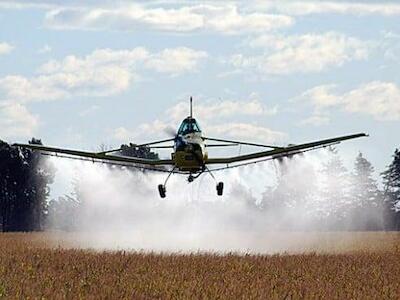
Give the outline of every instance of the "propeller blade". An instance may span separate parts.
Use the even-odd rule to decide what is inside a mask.
[[[175,138],[177,134],[176,130],[172,127],[171,126],[167,126],[164,130],[165,133],[169,136]]]

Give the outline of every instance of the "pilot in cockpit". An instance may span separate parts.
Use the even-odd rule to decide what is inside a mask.
[[[187,117],[182,123],[179,129],[178,134],[181,135],[185,135],[196,132],[201,132],[200,128],[197,123],[195,119],[193,118]]]

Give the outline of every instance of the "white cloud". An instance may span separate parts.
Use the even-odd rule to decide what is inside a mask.
[[[319,72],[331,67],[341,66],[346,62],[354,60],[362,60],[367,58],[370,46],[368,42],[364,42],[354,37],[349,37],[344,34],[333,32],[329,32],[322,34],[310,34],[286,36],[268,35],[263,35],[253,39],[249,43],[252,48],[259,48],[264,52],[260,55],[254,56],[246,56],[242,54],[238,54],[231,57],[230,63],[237,69],[256,71],[262,74],[283,75],[281,74],[300,73]]]
[[[91,7],[67,8],[60,8],[49,11],[46,16],[46,25],[52,28],[65,29],[107,29],[129,31],[136,31],[144,28],[153,29],[161,31],[182,32],[202,31],[215,32],[226,34],[232,34],[254,32],[264,32],[270,30],[291,26],[294,22],[292,18],[284,15],[275,15],[255,12],[239,11],[238,6],[234,4],[209,4],[183,5],[173,8],[167,8],[162,6],[156,7],[151,7],[140,4],[125,4],[122,6],[97,8]]]
[[[128,89],[134,79],[138,77],[138,73],[142,68],[153,70],[157,72],[168,73],[175,76],[196,70],[202,60],[208,55],[204,52],[182,47],[164,50],[158,53],[150,53],[146,48],[139,47],[128,50],[99,49],[82,58],[70,55],[61,60],[51,60],[38,68],[38,76],[30,78],[14,75],[0,78],[0,89],[7,98],[13,99],[23,102],[56,100],[78,95],[91,96],[108,96],[120,93]]]
[[[36,1],[15,0],[13,1],[4,1],[0,2],[0,8],[11,9],[23,9],[36,8],[48,10],[80,10],[87,13],[92,12],[91,17],[95,19],[99,14],[103,13],[105,20],[112,20],[116,21],[117,17],[121,17],[121,25],[127,26],[137,20],[150,24],[162,24],[166,26],[178,27],[180,23],[187,26],[191,25],[189,17],[193,18],[192,22],[194,27],[204,23],[204,16],[208,16],[213,17],[224,12],[229,16],[226,12],[233,11],[232,15],[236,15],[235,10],[243,10],[247,13],[238,14],[245,17],[256,15],[261,12],[278,13],[294,16],[300,16],[312,14],[328,14],[375,15],[391,16],[400,14],[400,5],[394,1],[387,2],[374,0],[368,1],[363,0],[353,1],[330,0],[325,1],[309,0],[299,0],[283,1],[277,0],[233,1],[223,4],[213,1],[181,1],[179,0],[155,1],[133,4],[127,1],[120,2],[122,5],[116,7],[115,1],[104,0],[100,1],[89,0],[82,4],[82,1],[75,0],[61,1],[56,0]],[[121,12],[125,7],[125,13]]]
[[[382,31],[383,39],[381,43],[381,48],[383,49],[384,53],[384,57],[385,59],[399,63],[400,61],[400,34],[397,33],[392,31]]]
[[[138,132],[150,134],[150,135],[160,133],[164,133],[172,127],[170,124],[170,122],[166,122],[159,120],[155,120],[151,123],[145,123],[141,124],[138,128]]]
[[[208,132],[215,136],[221,137],[245,139],[247,141],[256,141],[264,143],[273,143],[282,142],[286,138],[286,134],[279,131],[275,131],[265,127],[252,124],[248,123],[227,123],[222,125],[211,125],[206,128]]]
[[[51,1],[36,1],[14,0],[12,1],[4,1],[0,2],[0,9],[32,9],[30,8],[46,9],[55,8],[55,4],[57,3],[51,3]]]
[[[57,100],[77,95],[98,96],[106,96],[118,93],[127,89],[130,82],[131,74],[124,69],[116,66],[108,66],[91,69],[81,69],[74,72],[58,72],[47,75],[42,75],[32,78],[26,78],[22,76],[7,76],[0,79],[0,89],[4,91],[7,97],[21,102]]]
[[[150,69],[154,70],[161,73],[168,73],[172,75],[177,75],[195,70],[198,66],[200,61],[208,56],[206,52],[202,51],[197,51],[189,48],[183,47],[171,49],[166,49],[156,54],[150,56],[145,62],[145,66]]]
[[[329,124],[330,120],[329,116],[325,115],[317,114],[315,114],[301,121],[299,125],[307,125],[320,126]]]
[[[220,119],[235,116],[253,116],[272,115],[276,114],[278,110],[277,106],[271,107],[264,105],[256,95],[250,95],[249,99],[245,100],[208,100],[200,102],[195,101],[194,106],[194,117],[195,117],[201,120]],[[167,115],[175,122],[179,122],[189,114],[189,105],[187,101],[182,101],[167,110]]]
[[[3,42],[1,43],[0,44],[0,55],[7,54],[11,52],[14,48],[13,46],[7,43]]]
[[[128,141],[132,138],[132,134],[129,130],[124,127],[119,127],[115,129],[114,129],[112,134],[115,139],[119,141]]]
[[[357,112],[372,115],[375,119],[382,120],[400,120],[400,89],[396,84],[389,82],[383,82],[375,81],[361,86],[358,88],[342,95],[342,96],[346,111],[353,112]]]
[[[299,16],[313,14],[337,14],[366,15],[375,15],[392,16],[400,14],[400,4],[393,2],[389,2],[373,1],[369,3],[360,1],[284,1],[266,1],[260,0],[255,3],[255,8],[258,9],[282,13],[295,16]]]
[[[335,106],[339,103],[339,99],[336,95],[332,94],[332,91],[337,87],[334,83],[329,85],[323,85],[317,86],[304,92],[300,98],[298,99],[307,99],[311,101],[317,109],[321,109],[322,108]]]
[[[121,142],[136,141],[139,139],[143,141],[147,141],[152,138],[171,138],[175,136],[176,132],[176,127],[179,124],[174,124],[170,121],[156,119],[152,122],[148,123],[143,123],[133,130],[128,129],[122,126],[117,128],[112,131],[112,135],[116,140]]]
[[[311,102],[317,111],[323,111],[332,107],[337,107],[349,113],[357,113],[369,115],[375,119],[381,121],[393,121],[400,120],[400,89],[394,82],[388,82],[374,81],[362,85],[355,89],[344,93],[334,93],[336,86],[334,85],[319,86],[305,92],[301,98]]]
[[[39,122],[38,117],[33,115],[28,111],[26,107],[18,103],[8,102],[0,102],[0,138],[11,138],[32,137],[34,133],[38,126]]]
[[[131,49],[116,50],[108,49],[97,49],[86,56],[81,58],[73,55],[66,56],[63,60],[59,61],[55,60],[51,60],[39,68],[39,72],[45,74],[59,72],[75,72],[81,68],[88,69],[112,65],[125,68],[134,67],[140,62],[148,58],[150,54],[149,54],[148,50],[142,47],[138,47]]]

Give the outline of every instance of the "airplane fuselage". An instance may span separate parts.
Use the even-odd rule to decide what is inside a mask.
[[[199,172],[204,171],[205,167],[205,163],[208,157],[208,155],[203,137],[199,126],[194,118],[190,117],[184,119],[181,125],[175,138],[174,145],[174,151],[172,154],[172,159],[175,163],[175,167],[180,171],[191,173],[195,173]]]
[[[204,141],[200,132],[194,132],[184,135],[178,135],[175,139],[174,151],[172,154],[172,158],[175,162],[175,166],[178,170],[190,173],[196,173],[204,170],[206,161],[208,157],[208,155]]]

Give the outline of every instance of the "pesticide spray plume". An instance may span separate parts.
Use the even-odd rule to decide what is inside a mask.
[[[156,188],[165,178],[165,174],[134,171],[106,165],[52,158],[51,160],[58,170],[58,181],[69,182],[74,178],[75,193],[71,198],[78,197],[83,201],[76,210],[63,217],[50,215],[51,228],[61,228],[61,224],[65,219],[74,220],[73,232],[68,235],[69,246],[82,248],[166,252],[189,252],[206,251],[217,252],[264,253],[324,251],[324,247],[317,239],[315,234],[309,234],[306,238],[300,231],[318,231],[321,227],[321,223],[315,221],[317,216],[329,215],[332,203],[325,203],[315,195],[311,195],[301,203],[291,198],[284,207],[279,202],[286,195],[293,198],[293,193],[307,194],[310,181],[314,179],[319,186],[323,179],[320,173],[323,163],[329,159],[329,151],[321,151],[317,154],[310,154],[285,160],[280,163],[272,161],[217,173],[218,179],[226,183],[226,189],[223,197],[217,197],[215,189],[215,181],[205,173],[195,182],[188,184],[184,176],[174,175],[168,183],[168,198],[160,199]],[[278,183],[280,176],[285,176],[289,184],[280,186],[277,194],[267,194]],[[54,238],[60,238],[53,230]],[[348,243],[355,243],[355,240],[349,239]]]

